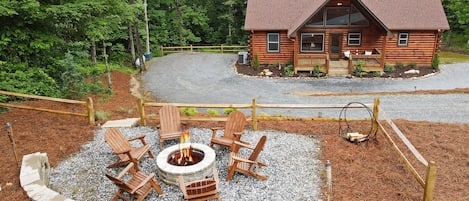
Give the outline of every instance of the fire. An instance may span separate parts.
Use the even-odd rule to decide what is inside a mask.
[[[179,150],[179,154],[177,160],[177,164],[180,165],[186,165],[191,164],[193,163],[193,159],[191,155],[191,148],[190,135],[188,130],[187,130],[182,133],[181,134],[180,139]]]

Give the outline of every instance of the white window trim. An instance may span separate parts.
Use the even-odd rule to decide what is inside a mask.
[[[267,52],[272,53],[276,53],[280,52],[280,34],[278,33],[267,33]],[[278,41],[270,41],[270,37],[269,36],[272,35],[276,35],[278,39]],[[270,48],[270,44],[277,44],[277,50],[271,50]]]
[[[397,45],[400,46],[408,46],[409,36],[410,36],[409,32],[399,32],[398,36],[398,40]],[[401,41],[405,41],[405,44],[401,44]],[[403,35],[407,36],[405,38],[401,38],[402,35],[403,37]]]
[[[324,52],[325,50],[324,51],[325,39],[325,34],[323,33],[301,33],[301,39],[300,44],[304,43],[303,42],[303,35],[313,35],[311,34],[318,35],[322,35],[323,39],[322,44],[321,50],[322,49],[321,51],[307,50],[303,50],[303,48],[301,45],[300,51],[303,52]]]
[[[361,41],[362,37],[361,33],[357,32],[352,32],[348,33],[347,41],[347,45],[350,46],[361,46]],[[358,41],[358,44],[351,44],[350,41]],[[358,35],[358,38],[351,38],[351,35]]]

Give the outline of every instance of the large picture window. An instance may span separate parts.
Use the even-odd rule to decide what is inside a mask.
[[[311,18],[306,24],[307,27],[369,27],[369,21],[356,6],[351,5],[350,7],[329,7],[322,9],[317,13],[313,16]]]
[[[302,33],[301,36],[301,52],[324,52],[324,33]]]
[[[280,37],[279,33],[268,33],[267,36],[267,52],[279,52],[280,42]]]
[[[361,44],[361,33],[348,33],[348,35],[347,42],[348,46],[360,46]]]
[[[398,39],[398,46],[407,46],[408,44],[409,37],[409,33],[407,32],[399,32]]]

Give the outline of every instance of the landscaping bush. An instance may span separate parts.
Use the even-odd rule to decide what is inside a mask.
[[[294,74],[293,65],[290,64],[288,65],[284,68],[284,71],[285,75],[289,76],[293,76]]]
[[[385,63],[384,66],[384,72],[392,72],[396,71],[396,68],[393,66],[387,63]]]
[[[257,71],[258,69],[259,71],[259,65],[260,67],[259,60],[257,53],[254,57],[254,62],[253,60],[252,68]]]
[[[364,62],[363,60],[359,60],[355,66],[354,65],[353,75],[357,77],[361,77],[365,74],[366,74],[364,67]]]
[[[186,107],[180,109],[181,113],[187,116],[194,116],[198,114],[198,110],[195,108],[184,108]]]

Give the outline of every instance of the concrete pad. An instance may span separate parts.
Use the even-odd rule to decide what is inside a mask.
[[[136,125],[140,119],[141,118],[129,118],[125,119],[119,120],[114,120],[108,121],[100,127],[106,128],[117,127],[132,127]]]

